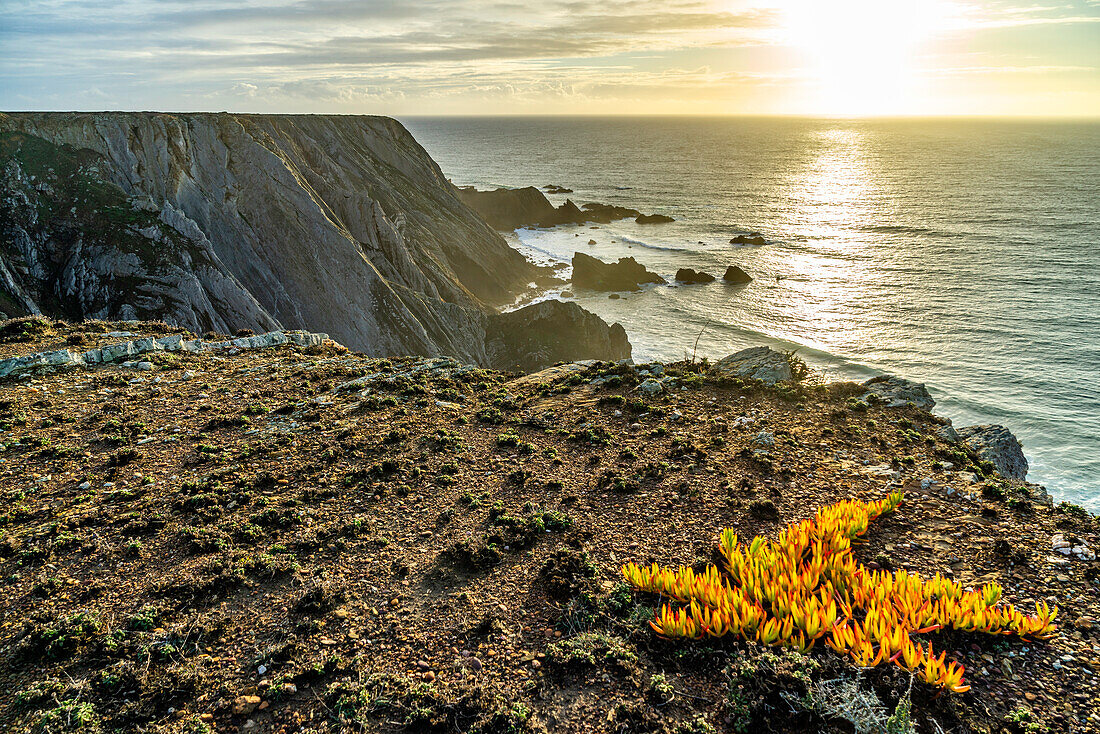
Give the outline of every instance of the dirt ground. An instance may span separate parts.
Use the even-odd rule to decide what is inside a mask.
[[[862,401],[851,384],[765,387],[719,376],[705,363],[664,365],[665,391],[646,397],[636,388],[650,367],[603,364],[524,377],[463,366],[451,360],[376,359],[334,348],[286,346],[235,353],[157,353],[144,368],[108,365],[0,381],[0,728],[5,731],[202,732],[392,731],[839,732],[1100,732],[1100,563],[1054,552],[1054,535],[1098,551],[1098,520],[1073,505],[1044,503],[1041,488],[1003,479],[960,445],[940,438],[944,420],[913,408],[889,409]],[[725,638],[696,642],[662,640],[647,626],[659,601],[625,587],[619,569],[626,562],[699,565],[714,561],[720,529],[769,537],[840,498],[877,499],[900,487],[907,495],[899,511],[876,521],[856,555],[869,566],[949,575],[968,587],[997,580],[1006,600],[1025,610],[1042,600],[1059,607],[1060,634],[1049,642],[943,632],[926,636],[966,668],[967,693],[939,695],[893,664],[861,672],[822,643],[806,655]],[[159,334],[178,330],[155,324],[67,324],[42,320],[37,326],[0,324],[0,358],[69,346],[82,349],[113,342],[110,333]]]

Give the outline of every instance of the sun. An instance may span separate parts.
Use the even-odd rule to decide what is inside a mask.
[[[817,113],[835,115],[878,115],[908,113],[916,104],[918,75],[917,58],[933,38],[949,26],[953,7],[942,0],[783,0],[780,10],[782,15],[781,41],[794,50],[811,83],[810,99],[800,100],[800,107]]]

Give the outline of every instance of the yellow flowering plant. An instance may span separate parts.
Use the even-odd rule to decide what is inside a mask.
[[[647,568],[630,562],[621,568],[627,582],[642,592],[656,593],[677,603],[663,603],[650,626],[663,637],[696,639],[729,635],[769,645],[808,651],[823,637],[828,646],[864,669],[891,662],[915,674],[919,679],[947,691],[964,692],[963,667],[910,637],[946,628],[964,631],[1047,639],[1054,635],[1056,611],[1040,601],[1033,616],[1022,614],[1010,604],[999,604],[1003,590],[995,582],[971,591],[937,573],[929,580],[904,570],[890,572],[866,568],[856,560],[852,548],[878,516],[897,510],[904,496],[897,491],[874,503],[850,499],[818,510],[814,518],[789,525],[774,542],[757,535],[746,547],[731,528],[721,531],[719,542],[725,569],[710,564],[701,574],[684,565],[675,570],[655,564]]]

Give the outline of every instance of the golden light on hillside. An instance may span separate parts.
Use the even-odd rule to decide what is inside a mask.
[[[939,32],[945,31],[952,21],[953,6],[941,0],[787,0],[782,4],[783,40],[800,55],[813,87],[808,103],[820,113],[843,115],[875,115],[907,112],[913,106],[917,77],[916,58]]]

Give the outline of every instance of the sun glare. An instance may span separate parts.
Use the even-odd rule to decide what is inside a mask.
[[[783,40],[800,54],[814,88],[810,99],[800,100],[800,107],[831,115],[874,115],[906,113],[916,106],[918,74],[915,60],[934,36],[948,26],[950,15],[948,4],[939,0],[787,0],[783,5]]]

